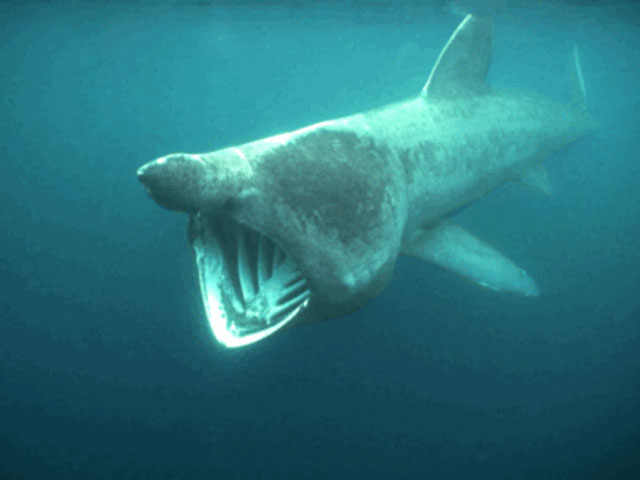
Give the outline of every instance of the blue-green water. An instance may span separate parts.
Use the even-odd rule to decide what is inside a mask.
[[[99,6],[97,1],[58,5],[4,2],[0,6],[0,387],[0,479],[228,478],[640,479],[640,137],[640,8],[615,2],[599,8],[544,2],[489,6],[495,22],[494,59],[488,82],[495,86],[528,88],[561,100],[569,97],[566,72],[574,42],[580,47],[589,108],[600,125],[597,131],[547,161],[556,194],[551,198],[508,184],[457,215],[457,221],[503,251],[537,280],[542,296],[523,298],[486,291],[432,265],[401,257],[392,282],[382,295],[351,317],[286,331],[244,350],[224,350],[214,342],[201,307],[191,255],[186,240],[186,216],[161,210],[145,194],[134,175],[139,165],[168,152],[212,150],[384,104],[419,92],[439,51],[461,19],[459,9],[437,4],[379,2],[233,6],[206,2]]]

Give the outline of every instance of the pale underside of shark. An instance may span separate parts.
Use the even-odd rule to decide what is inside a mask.
[[[230,348],[253,343],[289,325],[341,316],[354,311],[381,292],[390,279],[398,255],[402,254],[433,262],[483,286],[529,296],[539,295],[535,280],[498,251],[446,218],[452,213],[509,180],[518,180],[548,191],[547,175],[539,164],[551,152],[572,143],[594,126],[581,98],[564,105],[532,93],[494,91],[485,84],[492,48],[492,24],[490,19],[469,15],[462,21],[442,51],[419,96],[370,111],[319,123],[283,134],[203,154],[172,154],[141,166],[137,174],[150,195],[163,207],[190,213],[189,238],[193,248],[205,310],[216,339]],[[576,75],[584,97],[584,88],[577,55],[575,57]]]

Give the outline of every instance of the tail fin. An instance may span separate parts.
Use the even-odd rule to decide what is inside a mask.
[[[572,102],[576,105],[586,108],[586,99],[587,95],[583,76],[578,48],[577,44],[574,44],[573,53],[573,65],[571,79],[571,90]]]
[[[592,130],[598,127],[598,123],[591,116],[586,103],[587,95],[581,64],[578,46],[574,43],[573,54],[573,61],[571,65],[570,80],[571,104],[583,114],[586,130]]]

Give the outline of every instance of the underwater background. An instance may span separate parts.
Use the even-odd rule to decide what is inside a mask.
[[[3,2],[0,10],[0,479],[367,478],[491,479],[640,479],[640,7],[622,2],[241,2]],[[227,350],[215,343],[201,306],[194,264],[186,238],[187,216],[163,210],[149,199],[135,177],[139,165],[168,153],[209,151],[378,106],[419,93],[444,43],[468,10],[493,16],[495,28],[493,61],[488,80],[493,87],[528,88],[560,100],[569,99],[568,74],[573,44],[579,45],[589,108],[600,128],[546,161],[555,193],[551,198],[517,185],[505,185],[458,214],[455,220],[496,247],[535,278],[543,294],[528,299],[483,289],[433,265],[400,257],[391,284],[379,297],[350,317],[287,330],[245,349]]]

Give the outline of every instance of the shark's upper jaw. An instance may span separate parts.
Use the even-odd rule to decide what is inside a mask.
[[[307,308],[311,295],[307,282],[291,257],[266,236],[225,216],[209,216],[200,213],[192,216],[189,231],[197,266],[202,297],[209,322],[216,339],[226,347],[238,347],[254,343],[274,333],[295,319]]]

